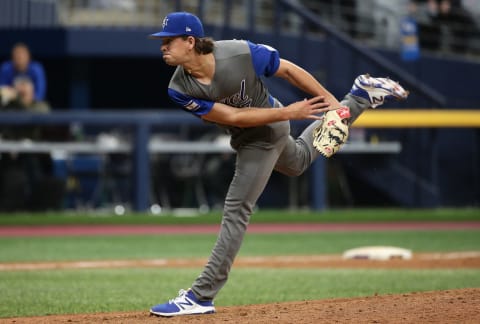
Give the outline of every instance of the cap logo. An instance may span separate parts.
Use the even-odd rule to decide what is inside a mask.
[[[163,21],[160,21],[163,29],[159,32],[150,35],[150,38],[156,39],[166,37],[190,36],[199,37],[199,38],[204,37],[204,32],[202,24],[198,17],[194,15],[187,12],[172,12],[163,17]]]

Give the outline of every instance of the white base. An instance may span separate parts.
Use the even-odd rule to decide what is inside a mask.
[[[407,260],[412,258],[412,252],[407,249],[397,247],[385,246],[369,246],[365,247],[361,247],[348,250],[343,253],[343,259],[360,259],[379,260],[383,260],[400,259]]]

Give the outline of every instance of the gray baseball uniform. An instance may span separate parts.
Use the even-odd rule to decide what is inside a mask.
[[[243,128],[221,125],[231,136],[231,145],[237,152],[235,173],[226,197],[220,232],[205,269],[192,285],[192,290],[199,300],[212,300],[226,282],[231,266],[240,247],[255,204],[264,189],[273,170],[292,176],[301,175],[320,154],[313,146],[313,131],[323,121],[316,121],[309,125],[297,139],[291,138],[289,122],[283,121],[257,127]],[[217,101],[237,108],[250,107],[263,107],[268,110],[280,107],[281,103],[272,96],[261,80],[261,76],[273,76],[280,65],[278,51],[268,46],[254,44],[247,41],[229,40],[215,42],[214,52],[215,62],[215,74],[210,84],[206,85],[199,82],[185,71],[182,66],[178,66],[170,82],[168,91],[171,98],[186,110],[198,116],[208,113]],[[350,108],[353,120],[365,109],[369,107],[368,101],[347,94],[341,104]]]

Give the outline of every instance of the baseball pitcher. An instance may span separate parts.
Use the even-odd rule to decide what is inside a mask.
[[[177,67],[169,83],[168,92],[171,99],[187,112],[198,118],[214,123],[225,129],[231,136],[231,146],[236,150],[236,169],[226,196],[220,232],[210,257],[203,271],[188,290],[180,290],[178,297],[151,308],[150,313],[161,316],[173,316],[189,314],[205,314],[215,312],[213,300],[227,280],[230,269],[242,243],[254,206],[265,187],[273,170],[293,177],[302,174],[320,154],[329,157],[338,151],[348,136],[349,127],[361,113],[370,107],[374,108],[391,99],[406,99],[408,93],[397,83],[385,78],[375,78],[363,74],[356,79],[350,92],[340,102],[309,73],[297,65],[280,57],[277,50],[267,45],[257,44],[244,40],[232,40],[214,41],[204,35],[202,23],[196,16],[186,12],[172,12],[165,17],[161,31],[149,37],[161,39],[161,51],[166,64]],[[261,76],[282,78],[313,97],[284,106],[269,91],[261,80]],[[298,120],[309,119],[313,121],[296,140],[291,136],[289,120]]]

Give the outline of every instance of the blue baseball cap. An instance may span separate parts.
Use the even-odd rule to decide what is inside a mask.
[[[199,18],[191,13],[185,12],[174,12],[167,15],[164,19],[162,25],[162,31],[155,33],[150,35],[149,38],[160,38],[164,37],[187,36],[191,36],[200,38],[204,36],[204,32],[202,24]]]

